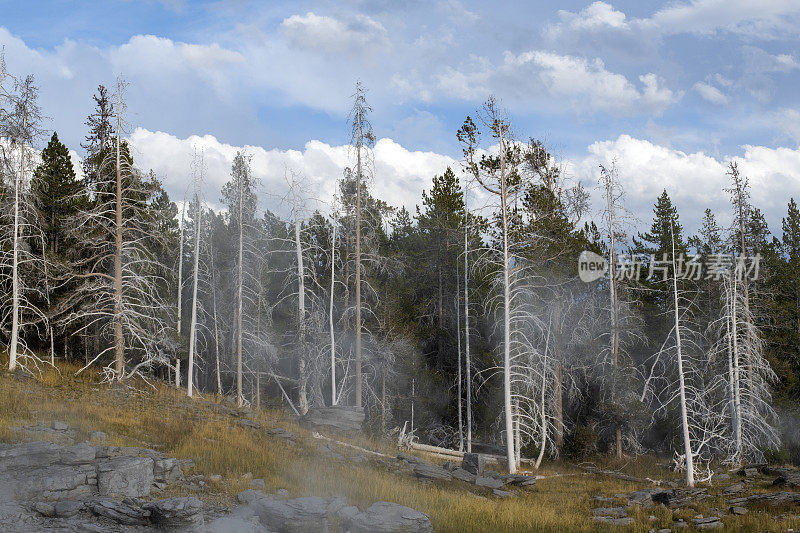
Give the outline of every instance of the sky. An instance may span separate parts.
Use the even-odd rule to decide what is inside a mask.
[[[688,231],[696,231],[705,208],[712,208],[722,225],[731,222],[725,166],[735,160],[750,181],[753,203],[765,213],[771,230],[778,235],[789,197],[800,199],[800,4],[797,0],[686,0],[668,3],[643,1],[477,2],[462,0],[358,0],[274,2],[161,0],[41,1],[36,3],[0,0],[0,39],[11,74],[35,74],[46,123],[79,159],[97,85],[113,86],[118,74],[127,79],[127,132],[138,166],[159,174],[172,198],[181,201],[188,186],[192,150],[203,148],[208,168],[203,193],[210,205],[219,206],[220,187],[228,180],[232,158],[241,148],[251,155],[265,206],[280,211],[288,172],[304,174],[309,196],[328,199],[345,167],[353,163],[346,122],[356,79],[367,87],[376,139],[372,188],[381,199],[413,210],[434,175],[451,165],[460,176],[460,149],[454,133],[491,93],[501,100],[518,137],[545,139],[573,183],[581,183],[592,192],[594,211],[601,209],[597,183],[600,165],[615,161],[629,208],[640,220],[640,230],[649,225],[656,196],[666,187]]]

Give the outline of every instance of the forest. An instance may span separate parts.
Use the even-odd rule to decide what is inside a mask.
[[[184,198],[170,198],[156,173],[137,166],[124,135],[129,129],[124,80],[86,95],[95,109],[86,119],[79,173],[39,105],[36,79],[7,72],[3,62],[0,75],[0,335],[8,370],[34,376],[61,359],[101,372],[104,382],[163,381],[192,395],[219,395],[240,406],[277,406],[302,415],[315,407],[342,405],[364,409],[370,433],[464,451],[480,450],[502,455],[511,474],[529,457],[537,469],[547,459],[654,454],[669,458],[689,486],[710,479],[718,465],[738,465],[775,460],[800,463],[797,402],[800,394],[800,213],[794,198],[787,198],[781,227],[769,228],[759,207],[751,202],[749,179],[730,161],[727,189],[712,192],[729,198],[730,213],[705,212],[697,235],[686,232],[668,190],[653,200],[652,220],[639,221],[626,207],[626,169],[611,164],[588,176],[571,176],[536,132],[517,132],[500,96],[487,96],[453,133],[463,151],[459,166],[434,177],[413,213],[374,195],[373,132],[367,89],[356,82],[343,135],[350,143],[350,166],[338,177],[335,197],[315,199],[302,174],[287,166],[280,211],[262,209],[263,191],[246,152],[237,152],[221,195],[205,186],[208,171],[198,147],[186,172]],[[590,204],[590,188],[601,192],[602,204]],[[582,268],[591,264],[600,269],[586,280]]]

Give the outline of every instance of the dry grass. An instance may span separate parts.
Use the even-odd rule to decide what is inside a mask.
[[[363,507],[380,500],[397,502],[428,513],[437,531],[603,531],[589,519],[593,496],[628,492],[642,487],[619,480],[584,474],[568,464],[549,464],[539,474],[565,474],[540,480],[536,491],[506,500],[488,499],[475,494],[461,483],[423,485],[407,474],[397,474],[383,464],[371,461],[361,464],[333,461],[318,453],[320,442],[282,410],[264,410],[246,415],[262,424],[260,431],[238,425],[238,418],[219,413],[213,405],[221,400],[208,396],[189,401],[183,393],[157,383],[155,389],[140,381],[133,387],[100,385],[95,375],[72,376],[76,368],[59,364],[59,372],[46,370],[39,379],[21,379],[6,373],[0,374],[0,440],[9,441],[16,438],[9,425],[62,420],[77,428],[80,439],[97,430],[106,432],[112,444],[151,447],[178,458],[193,458],[198,473],[223,475],[223,480],[198,496],[209,502],[228,503],[237,492],[248,487],[245,472],[264,479],[268,490],[288,489],[292,495],[346,496],[349,502]],[[676,513],[664,508],[631,512],[636,524],[625,530],[641,532],[671,526],[675,517],[692,518],[697,514],[710,515],[710,508],[726,508],[723,499],[714,498]],[[764,511],[752,510],[748,516],[724,518],[728,529],[783,531],[800,528],[800,520],[792,518],[775,519]],[[655,458],[624,464],[605,461],[597,466],[617,468],[639,476],[665,477]],[[284,440],[267,435],[266,430],[278,426],[297,433],[298,447],[291,446]],[[390,443],[377,442],[364,437],[351,443],[392,454],[396,452]],[[354,451],[340,448],[341,455],[353,455]]]

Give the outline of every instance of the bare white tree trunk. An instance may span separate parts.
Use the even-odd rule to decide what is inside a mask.
[[[14,371],[17,366],[17,357],[19,340],[20,318],[19,320],[20,306],[19,260],[20,206],[20,191],[24,179],[25,157],[25,137],[27,129],[27,90],[26,99],[23,105],[23,112],[22,133],[20,155],[20,167],[19,172],[15,177],[14,225],[12,261],[12,323],[11,340],[9,350],[9,370]]]
[[[336,231],[337,227],[337,222],[335,216],[333,222],[331,249],[331,280],[330,289],[329,312],[330,355],[331,373],[331,406],[337,405],[336,382],[336,348],[335,341],[334,318],[333,314],[334,308],[335,272]]]
[[[121,101],[123,85],[119,80],[117,90],[117,112],[116,165],[116,211],[114,269],[114,304],[115,308],[114,319],[115,367],[116,380],[124,379],[124,346],[123,329],[121,316],[122,312],[123,285],[122,274],[123,229],[122,208],[123,198],[121,164],[121,141],[120,137],[121,127]]]
[[[298,404],[301,414],[307,413],[309,406],[307,395],[307,388],[308,378],[306,364],[305,348],[303,344],[305,341],[306,321],[305,300],[305,275],[301,234],[298,200],[296,194],[293,195],[294,209],[294,227],[297,267],[298,287],[298,331],[301,344],[299,352],[298,371],[299,371]]]
[[[463,419],[462,408],[462,362],[461,339],[460,314],[460,282],[457,271],[456,275],[457,283],[457,288],[455,300],[455,304],[457,313],[457,341],[458,361],[457,382],[457,400],[459,443],[459,451],[464,451],[464,445]]]
[[[731,336],[733,348],[733,356],[734,378],[733,386],[734,390],[734,400],[736,409],[735,426],[735,439],[737,450],[737,461],[743,462],[742,445],[741,406],[741,396],[740,385],[741,381],[738,339],[737,298],[737,291],[736,278],[735,274],[732,278],[731,293],[731,314],[730,318],[731,330]]]
[[[217,315],[216,290],[216,279],[214,263],[214,255],[212,247],[213,239],[209,239],[211,275],[212,285],[211,289],[212,293],[212,308],[214,327],[215,353],[216,365],[216,371],[217,391],[220,397],[223,393],[221,381],[219,340],[220,336],[219,331]]]
[[[678,370],[682,433],[684,442],[684,446],[686,473],[686,483],[688,487],[694,487],[694,466],[687,411],[686,390],[684,375],[682,346],[681,342],[680,321],[679,305],[677,283],[677,272],[675,260],[675,250],[674,233],[671,227],[672,239],[672,257],[673,279],[674,314]]]
[[[241,178],[237,181],[239,189],[238,217],[239,227],[239,232],[237,276],[237,342],[236,346],[237,368],[237,406],[241,408],[244,404],[244,400],[242,386],[243,375],[242,360],[242,326],[243,322],[242,318],[243,308],[243,240],[244,236],[243,225],[243,208],[244,184]]]
[[[197,205],[197,213],[195,219],[195,237],[194,254],[193,277],[193,293],[191,317],[189,347],[187,374],[187,396],[192,397],[193,393],[194,359],[197,331],[197,299],[198,285],[200,236],[202,225],[202,207],[199,192],[196,188],[195,193],[195,198]]]
[[[468,231],[467,226],[465,223],[464,246],[464,310],[465,360],[466,382],[466,441],[467,452],[471,454],[472,448],[472,420],[471,397],[471,371],[470,348],[469,314],[468,263]]]
[[[504,318],[504,346],[503,361],[505,424],[508,471],[513,474],[516,470],[514,447],[513,421],[511,399],[511,371],[510,343],[511,331],[510,308],[511,304],[509,272],[510,268],[510,259],[508,237],[507,188],[505,170],[505,146],[502,125],[499,129],[500,150],[501,206],[503,241],[503,264]]]
[[[355,386],[356,406],[361,408],[362,404],[362,331],[361,286],[361,197],[362,171],[361,150],[362,140],[362,118],[360,109],[357,105],[357,112],[356,116],[357,126],[357,184],[356,207],[356,232],[355,255],[356,285],[355,290],[356,306],[355,329],[356,327],[355,350],[356,382]]]
[[[185,221],[185,214],[187,199],[187,195],[185,192],[182,208],[179,237],[179,257],[178,270],[177,293],[177,306],[176,313],[178,344],[178,352],[176,353],[175,370],[175,387],[180,389],[180,338],[182,326],[182,290],[183,256]]]

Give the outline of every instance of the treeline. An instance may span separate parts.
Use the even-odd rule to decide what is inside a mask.
[[[139,170],[123,138],[124,84],[119,82],[113,95],[100,85],[86,127],[82,179],[77,178],[67,149],[53,132],[41,153],[35,150],[44,132],[33,78],[16,78],[0,73],[0,110],[2,342],[7,346],[10,369],[32,372],[61,358],[102,370],[107,381],[156,377],[193,391],[231,396],[240,404],[285,403],[300,413],[319,405],[363,405],[373,430],[387,433],[403,427],[421,441],[450,447],[502,446],[513,471],[522,456],[546,456],[677,451],[677,465],[693,476],[709,471],[712,458],[736,462],[763,459],[781,449],[782,428],[775,399],[790,405],[800,396],[800,212],[791,198],[780,230],[772,235],[735,163],[729,167],[732,227],[722,228],[707,209],[698,235],[687,235],[666,189],[654,204],[652,225],[638,232],[624,206],[624,169],[600,167],[595,178],[606,201],[590,207],[586,190],[568,178],[540,139],[513,137],[508,116],[492,98],[455,132],[463,151],[462,166],[436,176],[413,214],[372,195],[372,130],[363,87],[357,86],[349,121],[353,156],[325,210],[311,200],[302,175],[286,169],[285,217],[258,208],[261,192],[246,153],[237,153],[220,200],[225,209],[217,212],[207,206],[203,152],[195,152],[180,211],[153,172]],[[578,277],[578,258],[584,250],[605,258],[606,275],[588,283]]]

